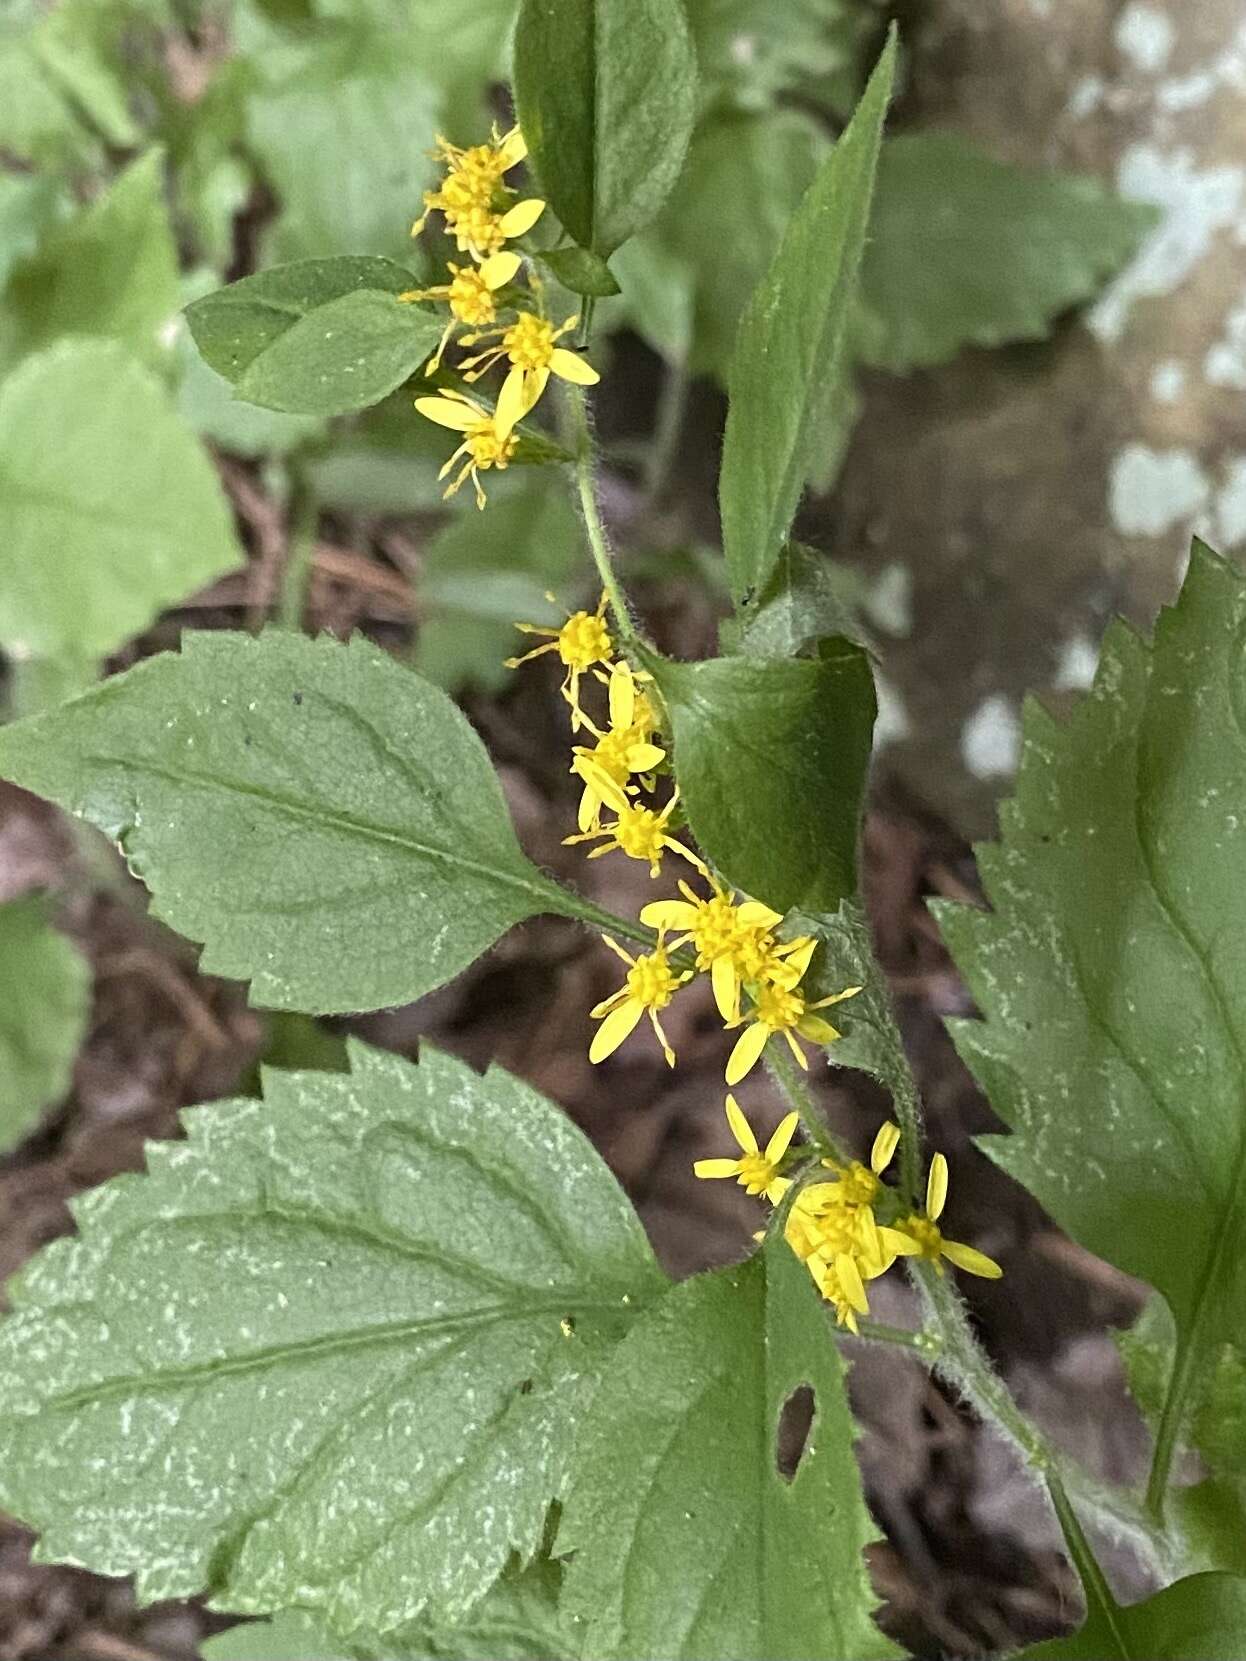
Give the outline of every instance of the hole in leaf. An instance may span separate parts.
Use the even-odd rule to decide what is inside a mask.
[[[779,1415],[776,1438],[776,1466],[779,1474],[785,1481],[792,1482],[807,1447],[815,1416],[815,1395],[809,1384],[802,1384],[792,1391],[784,1403]]]

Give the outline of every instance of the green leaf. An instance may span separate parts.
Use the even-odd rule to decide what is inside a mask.
[[[163,154],[156,149],[130,165],[104,195],[67,224],[54,230],[34,255],[18,264],[0,304],[0,355],[7,364],[68,334],[101,336],[122,342],[148,362],[160,360],[160,334],[175,318],[180,302],[177,259],[164,194]]]
[[[249,458],[284,456],[324,436],[327,427],[323,419],[314,416],[285,414],[238,399],[232,385],[207,364],[195,345],[182,318],[176,349],[180,377],[176,395],[178,412],[194,432],[226,451]]]
[[[581,529],[566,495],[537,480],[520,494],[493,502],[485,516],[471,511],[451,522],[426,545],[417,597],[424,617],[416,642],[415,664],[421,673],[450,690],[469,683],[496,690],[510,679],[503,660],[517,649],[516,621],[558,625],[563,615],[545,596],[566,584],[579,559]]]
[[[6,284],[13,267],[33,253],[42,237],[65,215],[66,198],[54,181],[42,176],[6,172],[0,175],[0,287]]]
[[[958,134],[933,132],[900,136],[885,143],[879,161],[875,208],[861,271],[861,310],[855,346],[867,363],[896,372],[945,362],[966,345],[988,346],[1046,337],[1060,313],[1095,296],[1101,285],[1132,257],[1157,216],[1150,205],[1126,201],[1091,177],[1017,168],[989,157]]]
[[[358,636],[347,645],[271,630],[259,639],[222,632],[186,634],[179,654],[158,655],[49,715],[0,730],[0,773],[91,821],[121,845],[132,867],[152,889],[154,913],[192,940],[206,942],[201,965],[208,972],[251,981],[255,1004],[316,1014],[378,1008],[419,998],[466,967],[512,925],[541,911],[583,916],[583,903],[541,874],[521,853],[488,755],[466,720],[444,694]]]
[[[574,246],[538,254],[539,260],[565,288],[576,294],[598,298],[610,297],[620,293],[620,287],[605,260],[585,249]]]
[[[481,1078],[460,1062],[425,1048],[420,1065],[352,1043],[352,1073],[268,1073],[265,1102],[243,1098],[188,1113],[189,1141],[148,1146],[148,1177],[122,1176],[75,1202],[79,1233],[38,1256],[12,1287],[14,1313],[0,1328],[0,1504],[42,1532],[41,1556],[135,1576],[142,1601],[184,1596],[207,1586],[218,1608],[257,1614],[299,1603],[344,1638],[383,1636],[425,1615],[448,1624],[462,1619],[517,1552],[525,1562],[540,1548],[550,1502],[567,1486],[570,1437],[614,1343],[663,1282],[634,1211],[589,1143],[559,1109],[499,1069]]]
[[[537,176],[559,220],[580,246],[605,258],[657,214],[680,174],[696,114],[696,59],[681,0],[522,0],[515,32],[513,74],[517,111]]]
[[[394,30],[349,28],[327,31],[324,38],[256,55],[253,88],[246,103],[249,146],[278,194],[284,211],[265,245],[266,263],[335,253],[397,255],[409,246],[409,229],[434,174],[431,139],[438,124],[438,103],[416,40]]]
[[[855,854],[876,709],[869,661],[859,647],[843,639],[824,642],[816,658],[785,661],[732,657],[687,664],[655,659],[649,662],[671,717],[677,779],[691,829],[703,851],[729,883],[782,912],[794,906],[813,911],[831,911],[856,889]]]
[[[1113,1611],[1112,1625],[1105,1620],[1085,1625],[1077,1634],[1024,1650],[1024,1661],[1148,1661],[1239,1661],[1246,1624],[1246,1579],[1219,1573],[1206,1573],[1181,1580],[1141,1603]]]
[[[765,585],[783,546],[816,451],[827,447],[826,412],[846,370],[848,325],[856,300],[857,274],[869,222],[875,166],[895,69],[896,39],[894,28],[855,115],[793,216],[769,272],[749,302],[741,323],[730,374],[730,403],[725,435],[720,490],[725,557],[737,603]]]
[[[738,649],[752,657],[789,658],[808,652],[821,639],[838,634],[863,646],[858,613],[866,589],[856,568],[839,564],[827,556],[798,542],[786,543],[766,589],[740,619],[729,619],[724,627],[738,636]]]
[[[1240,573],[1197,543],[1179,602],[1161,616],[1151,645],[1118,623],[1108,633],[1093,691],[1063,727],[1035,705],[1028,709],[1016,797],[1001,812],[1002,843],[978,851],[990,912],[940,905],[942,932],[985,1020],[950,1024],[957,1047],[1013,1134],[981,1138],[984,1148],[1089,1249],[1158,1289],[1174,1314],[1178,1339],[1160,1441],[1173,1440],[1221,1346],[1246,1321],[1246,1019],[1239,990],[1246,972],[1246,893],[1241,876],[1246,820],[1246,691],[1241,658],[1246,592]]]
[[[706,101],[747,109],[766,109],[776,100],[795,91],[820,97],[837,113],[846,117],[861,87],[861,49],[875,22],[858,0],[788,0],[777,9],[770,0],[687,0]]]
[[[576,1448],[573,1483],[555,1548],[573,1554],[565,1579],[564,1608],[588,1624],[584,1653],[597,1657],[717,1658],[735,1656],[856,1661],[899,1654],[872,1624],[873,1598],[861,1553],[875,1535],[862,1498],[840,1360],[807,1274],[780,1239],[741,1266],[694,1278],[676,1287],[623,1339],[589,1411]],[[780,1414],[789,1396],[804,1384],[815,1392],[815,1419],[793,1480],[779,1476],[776,1455]]]
[[[102,658],[148,625],[160,611],[239,565],[243,556],[213,467],[175,412],[162,387],[115,342],[67,341],[29,359],[0,386],[0,645],[16,655],[76,659]]]
[[[597,313],[603,327],[607,318],[632,326],[651,348],[673,364],[682,365],[688,362],[694,342],[695,275],[690,265],[670,250],[652,227],[629,240],[614,256],[614,269],[622,291],[618,305],[609,311],[603,308]]]
[[[239,281],[191,303],[185,317],[205,362],[234,385],[238,396],[251,403],[286,412],[324,417],[353,412],[378,402],[402,384],[430,355],[441,332],[441,320],[428,310],[395,298],[418,284],[410,272],[390,260],[374,257],[299,260]]]
[[[1206,1358],[1206,1365],[1194,1382],[1189,1405],[1188,1437],[1210,1470],[1246,1483],[1246,1353],[1223,1333]],[[1172,1316],[1161,1299],[1152,1299],[1132,1328],[1113,1334],[1125,1361],[1132,1393],[1149,1420],[1159,1418],[1173,1364],[1175,1337]]]
[[[124,90],[106,59],[109,36],[114,33],[118,14],[91,0],[68,0],[49,12],[21,0],[9,0],[0,23],[0,147],[15,159],[51,169],[101,160],[100,135],[120,148],[136,145],[140,139],[127,110]]]
[[[689,362],[693,372],[713,374],[725,387],[742,312],[767,271],[790,220],[829,149],[822,130],[804,114],[783,110],[764,116],[717,118],[704,122],[690,149],[687,166],[652,234],[667,252],[667,261],[685,269],[694,292],[694,341]],[[627,283],[626,248],[615,263],[622,283]],[[650,304],[637,321],[644,333]],[[654,280],[665,280],[660,266]]]
[[[91,976],[88,965],[71,942],[50,925],[45,901],[37,895],[0,903],[0,1066],[0,1154],[13,1148],[33,1129],[45,1107],[63,1097],[70,1087],[74,1060],[85,1033],[90,1002]]]

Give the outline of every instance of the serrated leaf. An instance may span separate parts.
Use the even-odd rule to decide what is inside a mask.
[[[130,165],[98,200],[46,238],[36,253],[16,267],[0,304],[0,351],[6,365],[69,334],[99,336],[120,341],[146,361],[156,362],[160,355],[160,333],[175,317],[180,301],[177,257],[165,202],[163,154],[155,149]]]
[[[89,967],[73,944],[50,924],[46,902],[38,895],[0,903],[0,1070],[0,1154],[17,1145],[36,1124],[44,1108],[63,1097],[69,1088],[75,1056],[84,1036],[90,1002],[91,978]]]
[[[588,1624],[583,1652],[596,1657],[718,1658],[731,1656],[857,1661],[899,1654],[870,1620],[874,1603],[861,1551],[875,1536],[862,1498],[840,1360],[809,1278],[781,1239],[741,1266],[684,1281],[640,1320],[615,1353],[583,1426],[556,1550],[573,1553],[564,1583],[563,1607]],[[815,1392],[815,1416],[803,1457],[791,1482],[778,1475],[777,1427],[786,1399],[803,1384]]]
[[[404,31],[348,27],[325,31],[321,38],[257,54],[247,109],[248,145],[278,194],[284,211],[265,244],[266,263],[337,253],[399,255],[408,245],[409,229],[435,173],[430,140],[439,122],[439,101],[423,67],[428,57]]]
[[[931,132],[902,136],[885,142],[879,161],[875,209],[861,271],[861,310],[856,336],[857,351],[867,363],[896,372],[945,362],[966,345],[991,346],[1046,337],[1059,314],[1093,297],[1104,282],[1132,257],[1156,216],[1148,204],[1126,201],[1091,177],[1023,169],[990,158],[960,134]]]
[[[1101,1619],[1088,1624],[1074,1635],[1026,1649],[1022,1661],[1239,1661],[1246,1624],[1246,1579],[1219,1573],[1206,1573],[1181,1580],[1141,1603],[1113,1610],[1111,1623]]]
[[[79,1236],[42,1252],[13,1286],[15,1312],[0,1328],[0,1502],[42,1532],[41,1555],[135,1576],[144,1601],[211,1589],[216,1606],[244,1614],[299,1604],[347,1639],[396,1631],[426,1614],[446,1624],[462,1619],[517,1552],[525,1561],[539,1549],[549,1504],[567,1484],[569,1439],[616,1338],[663,1283],[635,1214],[601,1160],[561,1111],[498,1069],[481,1079],[462,1063],[426,1049],[419,1066],[353,1043],[351,1075],[268,1073],[265,1098],[219,1103],[187,1115],[188,1142],[149,1146],[149,1177],[122,1176],[76,1202]]]
[[[521,852],[489,759],[469,723],[444,694],[358,636],[346,645],[272,629],[259,639],[230,633],[187,633],[180,654],[161,654],[54,712],[0,731],[0,772],[89,820],[122,845],[131,866],[151,888],[155,915],[204,947],[202,966],[208,972],[251,981],[255,1004],[316,1014],[377,1008],[414,999],[457,975],[514,923],[544,910],[581,916],[582,902],[541,874]]]
[[[336,1644],[315,1619],[305,1611],[291,1610],[275,1615],[271,1620],[249,1621],[206,1639],[199,1647],[203,1661],[355,1661],[359,1651]]]
[[[517,112],[538,179],[560,221],[578,244],[605,258],[656,215],[680,174],[696,115],[696,58],[681,0],[522,0],[514,37],[513,76]]]
[[[210,367],[233,384],[239,397],[251,403],[289,413],[324,417],[353,412],[376,403],[400,386],[432,352],[443,324],[431,311],[395,298],[417,285],[417,279],[403,267],[379,257],[339,257],[298,261],[241,280],[188,305],[185,316],[197,346]]]
[[[729,883],[778,910],[831,911],[856,888],[855,855],[876,710],[871,670],[863,650],[844,639],[823,642],[816,658],[789,660],[731,657],[688,663],[648,659],[671,718],[677,780],[690,826],[703,851]]]
[[[793,216],[768,272],[743,314],[732,362],[719,494],[727,568],[737,604],[765,586],[779,556],[817,450],[828,448],[828,414],[847,368],[848,326],[856,301],[857,274],[869,222],[875,167],[895,69],[896,37],[894,28],[855,114]]]
[[[1222,1334],[1195,1381],[1189,1405],[1188,1439],[1211,1470],[1246,1484],[1246,1355],[1233,1339]],[[1175,1338],[1172,1316],[1162,1300],[1152,1299],[1131,1328],[1113,1334],[1126,1365],[1131,1392],[1149,1420],[1157,1419],[1162,1409],[1168,1379],[1172,1372]]]
[[[563,615],[545,596],[566,584],[579,558],[581,529],[566,495],[538,481],[518,495],[492,503],[486,516],[470,511],[440,530],[425,547],[417,598],[424,616],[417,639],[414,666],[438,684],[453,690],[470,683],[494,690],[508,682],[504,659],[516,650],[516,620],[557,626]]]
[[[1241,574],[1197,542],[1179,602],[1161,616],[1150,645],[1119,624],[1109,630],[1093,692],[1063,727],[1034,705],[1028,710],[1016,797],[1001,812],[1002,843],[978,851],[991,912],[939,906],[944,935],[985,1020],[951,1024],[957,1047],[1013,1134],[980,1139],[992,1158],[1032,1191],[1067,1231],[1096,1253],[1156,1287],[1172,1310],[1178,1334],[1166,1424],[1174,1435],[1190,1403],[1192,1384],[1206,1371],[1225,1335],[1242,1331],[1246,1309],[1243,1234],[1246,1194],[1246,1023],[1239,991],[1246,972],[1246,737],[1246,692],[1241,659],[1246,593]]]
[[[160,611],[241,564],[243,556],[216,473],[155,379],[114,342],[68,341],[29,359],[0,385],[0,645],[18,655],[83,660],[101,658],[147,626]]]

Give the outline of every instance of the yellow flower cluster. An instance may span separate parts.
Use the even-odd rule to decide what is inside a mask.
[[[859,1316],[870,1313],[865,1284],[885,1273],[899,1256],[924,1256],[942,1274],[944,1259],[965,1271],[986,1278],[1000,1278],[1000,1266],[975,1248],[944,1238],[936,1223],[946,1201],[948,1177],[946,1157],[936,1152],[930,1166],[924,1212],[902,1214],[897,1195],[881,1180],[901,1140],[899,1128],[889,1120],[878,1130],[868,1165],[825,1159],[821,1164],[833,1172],[831,1179],[807,1183],[796,1191],[784,1222],[785,1241],[806,1266],[822,1297],[834,1306],[838,1323],[857,1333]],[[700,1179],[733,1178],[752,1196],[764,1196],[772,1205],[779,1206],[791,1186],[791,1179],[781,1174],[799,1118],[794,1112],[785,1116],[763,1152],[734,1096],[726,1096],[726,1117],[742,1156],[736,1159],[718,1158],[696,1161],[694,1171]]]
[[[469,256],[468,264],[448,263],[448,281],[398,296],[405,301],[432,301],[447,306],[449,315],[438,347],[425,371],[435,375],[457,333],[462,346],[488,345],[456,366],[464,381],[471,385],[502,363],[508,368],[493,408],[455,390],[416,400],[416,408],[425,418],[462,434],[464,439],[441,471],[444,478],[462,457],[464,463],[445,491],[450,497],[471,477],[479,508],[486,504],[480,473],[508,468],[517,448],[514,428],[537,405],[552,375],[582,385],[593,385],[600,377],[583,358],[558,343],[579,321],[575,316],[557,326],[544,315],[541,286],[533,277],[523,289],[524,257],[504,245],[532,230],[546,207],[539,197],[520,198],[505,183],[505,176],[526,157],[526,146],[517,126],[500,136],[495,128],[492,142],[463,149],[438,138],[436,156],[444,165],[445,177],[438,189],[424,194],[425,213],[412,226],[412,236],[420,235],[431,212],[439,212],[458,249]]]
[[[755,899],[739,899],[721,886],[698,855],[678,835],[679,790],[672,786],[659,804],[657,794],[666,769],[666,750],[657,742],[659,722],[647,676],[619,657],[605,619],[605,595],[595,612],[576,611],[558,628],[519,624],[520,631],[544,638],[527,654],[506,660],[512,668],[547,653],[556,653],[566,671],[561,689],[570,707],[573,735],[585,734],[594,741],[572,746],[571,770],[581,783],[577,832],[564,839],[567,844],[593,843],[590,860],[615,851],[647,864],[652,877],[658,877],[668,854],[682,859],[709,889],[700,894],[685,879],[678,882],[680,897],[655,901],[642,908],[639,921],[657,934],[654,950],[634,957],[608,936],[605,943],[628,965],[623,986],[591,1011],[601,1023],[590,1046],[590,1061],[599,1062],[614,1052],[647,1014],[669,1065],[676,1059],[658,1018],[681,987],[700,971],[710,976],[715,1002],[726,1027],[738,1034],[726,1065],[726,1083],[737,1085],[757,1064],[771,1036],[782,1035],[802,1069],[809,1065],[800,1038],[824,1046],[840,1035],[817,1011],[858,993],[856,986],[814,1001],[801,987],[817,945],[812,938],[779,939],[780,914]],[[590,674],[607,688],[604,725],[585,711],[581,701],[582,684]]]

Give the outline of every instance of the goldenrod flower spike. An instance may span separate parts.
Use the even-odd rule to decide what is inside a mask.
[[[857,995],[862,989],[854,986],[809,1004],[793,987],[772,983],[758,985],[754,1007],[739,1019],[745,1023],[727,1062],[726,1082],[733,1086],[741,1082],[758,1062],[770,1037],[781,1033],[799,1066],[807,1070],[809,1063],[795,1034],[822,1045],[831,1043],[840,1036],[839,1031],[813,1012]]]
[[[646,700],[614,697],[613,689],[617,682],[631,683],[631,673],[626,665],[618,665],[611,679],[611,728],[603,733],[581,710],[579,723],[597,739],[595,746],[574,745],[571,769],[584,783],[577,816],[578,829],[584,834],[598,830],[601,809],[605,802],[596,783],[599,774],[603,774],[624,792],[636,790],[628,784],[632,775],[648,775],[665,760],[666,751],[651,742],[652,718]],[[630,718],[642,708],[645,719],[634,721]],[[616,713],[630,717],[620,725],[615,719]]]
[[[763,1194],[773,1204],[779,1204],[788,1184],[777,1174],[799,1122],[799,1115],[792,1111],[780,1122],[762,1154],[752,1130],[734,1097],[728,1093],[725,1103],[725,1110],[732,1133],[743,1155],[735,1160],[720,1158],[699,1160],[694,1163],[694,1173],[698,1178],[711,1179],[734,1177],[752,1198]]]
[[[493,468],[504,471],[514,455],[517,443],[513,435],[498,434],[492,413],[456,391],[449,390],[439,396],[416,398],[414,407],[427,419],[464,435],[464,441],[440,470],[438,477],[444,479],[462,455],[468,457],[458,474],[447,487],[444,494],[447,498],[455,494],[469,476],[473,481],[478,509],[486,506],[486,497],[478,474]]]
[[[438,190],[424,193],[424,212],[411,227],[412,237],[420,235],[431,211],[442,211],[448,232],[455,237],[457,247],[479,261],[499,251],[506,240],[523,235],[534,226],[546,204],[536,197],[506,205],[513,194],[503,184],[504,175],[526,157],[526,146],[517,127],[500,138],[495,129],[492,143],[463,149],[450,144],[439,134],[435,154],[446,167],[446,178]]]
[[[512,281],[521,264],[519,255],[499,252],[478,265],[459,266],[449,262],[450,282],[425,289],[405,291],[397,296],[401,302],[416,302],[429,299],[447,301],[451,315],[435,352],[426,365],[425,374],[430,377],[439,369],[445,349],[459,324],[474,327],[493,322],[497,313],[495,293]]]
[[[507,432],[532,409],[542,396],[551,374],[584,387],[598,383],[599,374],[579,355],[556,344],[560,338],[578,325],[579,317],[572,317],[557,328],[550,321],[533,313],[524,312],[511,325],[465,337],[464,344],[474,345],[496,335],[498,343],[462,364],[466,379],[471,383],[506,358],[511,365],[498,398],[497,408],[500,427]]]
[[[945,1207],[948,1185],[948,1169],[945,1156],[940,1152],[933,1156],[928,1176],[925,1215],[913,1214],[899,1220],[891,1232],[904,1243],[896,1248],[898,1255],[920,1255],[932,1263],[937,1273],[942,1274],[945,1259],[964,1271],[983,1278],[999,1279],[1003,1270],[995,1261],[971,1246],[944,1238],[937,1221]]]
[[[590,1010],[591,1017],[602,1022],[590,1045],[589,1061],[596,1064],[615,1052],[647,1013],[668,1065],[674,1067],[675,1056],[658,1018],[658,1013],[669,1004],[678,988],[693,976],[691,970],[677,974],[671,969],[665,947],[660,939],[653,952],[634,958],[610,937],[602,935],[605,943],[629,967],[624,986]]]
[[[564,846],[605,838],[602,845],[590,851],[588,858],[595,859],[617,849],[629,857],[649,863],[651,878],[659,874],[662,855],[668,850],[679,854],[705,875],[707,870],[700,858],[685,845],[667,833],[667,825],[678,799],[677,788],[660,811],[636,805],[604,771],[590,762],[583,762],[575,769],[590,785],[596,796],[617,815],[614,823],[564,838]]]
[[[557,652],[568,672],[562,684],[563,695],[571,705],[573,731],[585,724],[586,718],[579,706],[579,677],[598,663],[609,663],[613,657],[614,645],[605,620],[607,597],[604,592],[595,612],[578,611],[569,615],[562,627],[556,628],[516,622],[515,627],[522,633],[546,638],[545,643],[522,655],[505,659],[505,667],[514,669],[548,652]]]

